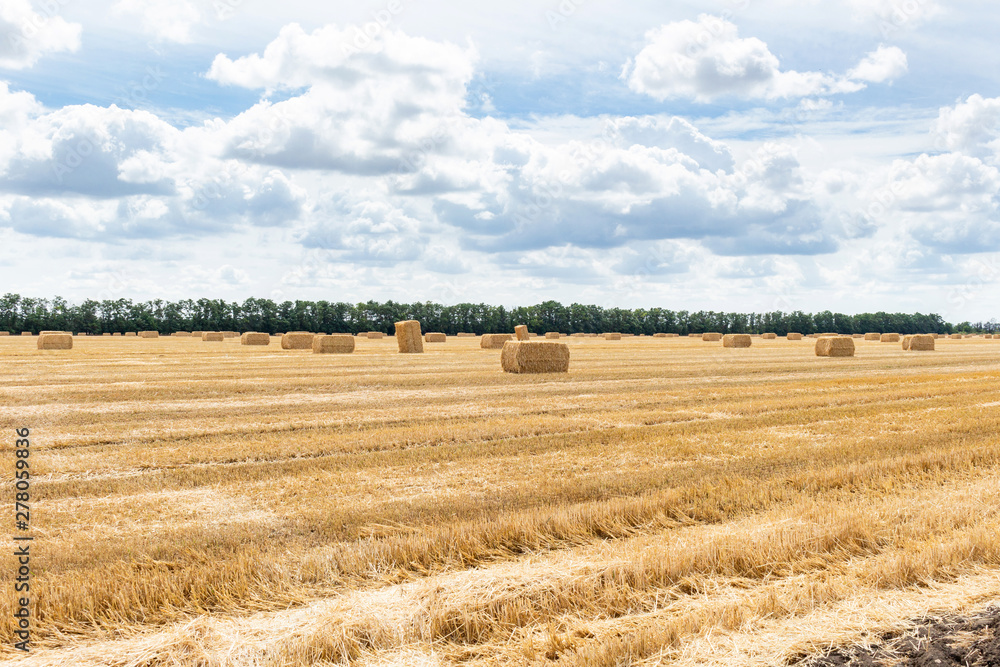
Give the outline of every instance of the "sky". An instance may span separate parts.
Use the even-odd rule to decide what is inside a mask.
[[[990,320],[1000,313],[1000,52],[995,46],[1000,6],[984,0],[631,0],[546,0],[475,3],[446,0],[357,0],[351,3],[248,0],[1,0],[0,5],[0,291],[38,297],[117,299],[244,298],[477,302],[514,306],[550,300],[627,307],[741,311],[935,312],[954,322]]]

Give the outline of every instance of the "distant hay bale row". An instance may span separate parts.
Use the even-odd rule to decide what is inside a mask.
[[[880,335],[880,341],[884,343],[896,343],[901,342],[901,338],[900,334],[896,333],[888,333]]]
[[[307,350],[312,348],[312,343],[314,334],[307,332],[287,332],[281,336],[281,348],[287,350]]]
[[[827,357],[853,357],[855,353],[855,343],[853,337],[839,336],[825,336],[817,339],[816,343],[815,352],[816,356]]]
[[[711,333],[704,333],[702,336],[702,340],[705,342],[719,342],[724,336],[720,333],[709,332]]]
[[[518,341],[526,341],[530,339],[531,335],[526,325],[516,325],[515,328],[515,336]]]
[[[425,343],[443,343],[447,342],[447,336],[445,333],[437,332],[430,332],[424,335]]]
[[[482,349],[502,349],[505,343],[514,339],[514,336],[510,334],[484,334],[479,342]]]
[[[395,323],[395,336],[397,341],[398,351],[401,353],[423,353],[423,342],[420,323],[415,320],[409,320]]]
[[[38,336],[37,343],[37,349],[42,350],[65,350],[72,349],[73,345],[73,336],[68,333],[45,333]]]
[[[604,333],[604,340],[618,341],[622,340],[622,333]]]
[[[503,345],[501,356],[501,367],[504,372],[513,373],[568,373],[570,354],[568,345],[563,343],[535,341],[516,341],[510,340]]]
[[[354,337],[348,334],[335,334],[331,335],[317,335],[312,338],[312,350],[314,354],[326,354],[331,353],[340,354],[353,353],[355,349],[355,341]]]
[[[777,339],[777,334],[775,333],[765,333],[760,336],[764,340],[773,340]]]
[[[722,339],[723,347],[728,348],[748,348],[752,346],[752,337],[748,334],[726,334]]]
[[[803,340],[803,334],[799,333],[787,333],[787,340],[794,341],[799,341]]]
[[[254,332],[246,332],[241,337],[241,345],[254,346],[268,346],[271,341],[271,337],[268,333]]]

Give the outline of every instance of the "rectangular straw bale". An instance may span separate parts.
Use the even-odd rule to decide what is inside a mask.
[[[948,339],[956,340],[960,340],[964,337],[960,334],[956,333],[957,334],[951,334]]]
[[[3,330],[5,331],[0,331],[0,337],[5,336],[10,336],[10,333],[11,332]]]
[[[701,338],[703,335],[704,334],[690,333],[688,335],[689,338]]]
[[[515,336],[518,341],[526,341],[530,339],[530,333],[528,329],[527,325],[516,325],[515,328]]]
[[[864,339],[867,341],[881,341],[881,333],[875,333],[873,332],[865,334]]]
[[[119,332],[115,332],[111,335],[114,337],[121,337],[123,333]]]
[[[513,373],[563,373],[568,372],[570,355],[569,346],[563,343],[544,341],[508,341],[504,344],[501,354],[501,367],[504,372]]]
[[[825,336],[817,339],[815,350],[816,356],[829,357],[853,357],[855,353],[855,343],[853,337],[841,336]]]
[[[852,335],[852,338],[857,339],[864,339],[866,334],[863,334],[857,333]]]
[[[399,353],[423,353],[423,341],[421,333],[421,327],[419,321],[413,320],[409,320],[395,323],[395,335],[397,342]]]
[[[208,331],[202,333],[202,341],[207,342],[220,342],[224,341],[225,337],[223,332],[206,332]]]
[[[717,342],[722,340],[723,336],[721,333],[710,332],[702,334],[702,340],[705,342]]]
[[[903,335],[901,342],[902,350],[906,351],[910,349],[910,343],[913,337],[912,335]]]
[[[124,336],[127,337],[136,337],[138,336],[137,332],[125,332]]]
[[[665,333],[655,333],[653,337],[656,338],[665,338],[669,337],[669,335]]]
[[[896,333],[886,333],[881,335],[880,341],[884,343],[888,342],[891,343],[896,343],[901,342],[901,338],[900,334]]]
[[[312,349],[313,353],[352,353],[355,349],[355,338],[348,334],[335,334],[331,335],[317,335],[312,338]]]
[[[32,332],[28,331],[24,331],[20,334],[23,336],[33,336],[34,334]]]
[[[233,331],[223,331],[224,338],[239,338],[240,336],[239,332]]]
[[[604,333],[604,339],[613,341],[618,340],[622,340],[622,333]]]
[[[910,338],[908,347],[904,345],[904,350],[915,351],[935,351],[935,339],[930,335],[915,335]]]
[[[447,342],[447,336],[445,333],[437,332],[430,332],[425,335],[425,342],[430,343],[443,343]]]
[[[471,333],[459,332],[456,337],[465,338],[474,338],[478,336],[474,333]]]
[[[109,331],[108,333],[102,333],[102,337],[109,337],[112,335]]]
[[[191,332],[189,332],[177,331],[170,335],[173,337],[191,337]]]
[[[307,350],[312,348],[312,342],[314,334],[307,332],[288,332],[282,335],[281,340],[281,348],[287,350]]]
[[[191,337],[201,339],[205,331],[201,330],[196,330],[198,331],[192,331],[191,333]]]
[[[384,332],[378,331],[370,331],[366,334],[368,339],[383,339],[385,336]]]
[[[545,334],[545,338],[550,340],[559,339],[562,335],[558,332],[546,332]]]
[[[48,333],[44,334],[40,334],[37,340],[37,349],[42,350],[65,350],[72,349],[73,345],[73,336],[68,333]]]
[[[787,340],[794,341],[799,341],[803,339],[803,335],[800,333],[788,333],[787,336]]]
[[[247,332],[242,334],[241,339],[241,345],[254,346],[268,346],[271,341],[271,337],[268,333],[254,332]]]
[[[158,331],[143,331],[139,333],[139,337],[145,339],[155,339],[159,337]]]
[[[764,340],[773,340],[777,339],[777,334],[775,333],[765,333],[760,336]]]
[[[752,337],[748,334],[726,334],[722,339],[723,347],[730,348],[748,348],[752,346]]]
[[[502,349],[507,341],[514,340],[514,336],[510,334],[484,334],[479,342],[482,349]]]

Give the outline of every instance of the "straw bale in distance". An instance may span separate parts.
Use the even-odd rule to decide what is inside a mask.
[[[28,331],[24,331],[20,334],[23,336],[33,336],[34,334],[32,332]]]
[[[191,337],[200,339],[204,333],[204,331],[199,330],[197,331],[192,331],[191,333]]]
[[[223,331],[224,338],[236,338],[240,337],[240,333],[233,331]]]
[[[482,349],[502,349],[505,343],[514,339],[514,337],[510,334],[484,334],[479,342]]]
[[[120,332],[116,332],[111,335],[114,337],[121,337],[122,335],[122,333]]]
[[[413,320],[409,320],[395,323],[395,335],[397,342],[399,353],[423,353],[423,340],[421,334],[421,329],[419,321]]]
[[[618,333],[604,333],[604,340],[622,340],[622,334]]]
[[[124,336],[127,337],[136,337],[138,336],[137,332],[125,332]]]
[[[910,349],[910,343],[913,337],[912,335],[906,335],[902,337],[901,344],[903,350],[905,351]]]
[[[568,344],[545,341],[509,341],[504,344],[501,354],[501,367],[504,372],[515,373],[563,373],[568,372],[570,355]]]
[[[765,333],[761,335],[761,338],[765,340],[773,340],[777,339],[777,334],[775,333]]]
[[[815,352],[816,356],[829,357],[853,357],[855,353],[855,343],[853,337],[839,336],[819,337],[816,342]]]
[[[224,336],[223,332],[204,332],[202,336],[202,341],[207,342],[220,342],[224,341]]]
[[[857,333],[852,335],[852,338],[857,339],[864,339],[866,334],[857,334]]]
[[[880,336],[880,341],[884,343],[888,342],[891,343],[896,343],[901,342],[901,338],[900,334],[896,333],[887,333]]]
[[[241,335],[241,345],[260,346],[266,346],[270,344],[271,339],[270,334],[258,332],[247,332]]]
[[[287,332],[281,336],[281,348],[287,350],[307,350],[312,348],[313,334],[308,332]]]
[[[425,335],[425,342],[430,343],[443,343],[447,342],[447,337],[445,333],[437,332],[430,332]]]
[[[530,333],[528,329],[527,325],[516,325],[515,328],[515,336],[518,341],[526,341],[530,339]]]
[[[0,331],[0,336],[9,336],[11,332],[7,331]]]
[[[146,339],[154,339],[159,337],[158,331],[143,331],[139,333],[139,337]]]
[[[794,341],[799,341],[803,339],[803,335],[800,333],[788,333],[787,336],[787,340]]]
[[[172,333],[173,338],[174,337],[190,337],[192,336],[191,332],[179,331]]]
[[[935,351],[935,339],[929,335],[915,335],[910,337],[909,346],[903,348],[912,351]]]
[[[669,337],[668,334],[664,333],[655,333],[653,337],[656,338],[665,338]]]
[[[459,332],[456,337],[465,338],[473,338],[477,337],[475,333],[471,333]]]
[[[61,334],[72,335],[72,333],[68,331],[58,330],[44,330],[39,332],[39,335],[56,334]]]
[[[687,335],[690,338],[700,338],[704,335],[703,334],[691,333]]]
[[[748,334],[728,334],[722,337],[723,347],[730,348],[748,348],[752,346],[752,337]]]
[[[575,333],[571,334],[571,337],[580,338],[586,337],[587,335],[588,334],[581,332],[577,332],[579,333]]]
[[[336,334],[332,335],[317,335],[313,337],[312,344],[313,353],[352,353],[355,348],[355,341],[354,337],[348,334]]]
[[[956,340],[960,340],[963,338],[962,334],[951,334],[948,339]]]
[[[881,341],[881,333],[866,333],[864,339],[870,341]]]
[[[367,332],[367,339],[383,339],[385,336],[384,332],[378,331],[371,331]]]
[[[721,341],[723,337],[721,333],[709,332],[711,333],[704,333],[702,336],[702,340],[705,342],[716,342]]]
[[[545,337],[547,339],[553,340],[555,339],[559,339],[561,335],[559,332],[546,332]]]
[[[37,349],[42,350],[63,350],[72,349],[73,345],[73,338],[71,334],[65,333],[48,333],[39,335],[37,342]]]
[[[102,337],[109,337],[112,335],[109,331],[108,333],[102,333]]]

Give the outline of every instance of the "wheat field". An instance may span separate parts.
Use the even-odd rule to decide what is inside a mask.
[[[358,339],[353,355],[333,355],[183,338],[77,338],[70,351],[38,351],[32,337],[0,339],[4,476],[13,477],[14,428],[32,430],[33,652],[25,658],[4,642],[0,662],[25,665],[384,665],[789,665],[831,646],[865,642],[927,611],[977,608],[1000,598],[1000,340],[938,340],[936,352],[903,352],[900,345],[860,340],[854,359],[817,358],[811,341],[761,340],[742,350],[686,338],[570,339],[570,373],[550,375],[502,374],[497,350],[482,350],[476,338],[451,339],[420,354],[397,355],[395,339]],[[0,604],[2,637],[14,632],[9,582]],[[1,567],[11,573],[16,561],[8,548]]]

